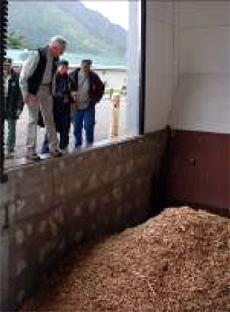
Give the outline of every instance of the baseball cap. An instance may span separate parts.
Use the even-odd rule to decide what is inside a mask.
[[[69,62],[68,61],[63,59],[64,60],[60,60],[58,64],[60,66],[69,66]]]
[[[92,60],[88,59],[84,59],[83,61],[82,59],[81,65],[84,66],[89,66],[89,68],[92,64]]]

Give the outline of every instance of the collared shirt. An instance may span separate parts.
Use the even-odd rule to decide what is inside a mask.
[[[86,73],[81,73],[79,70],[78,75],[78,99],[77,104],[78,102],[78,107],[79,109],[83,109],[87,107],[89,103],[89,75]]]

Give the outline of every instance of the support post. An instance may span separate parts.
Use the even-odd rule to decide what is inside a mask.
[[[3,84],[4,84],[3,77],[3,63],[5,58],[6,52],[7,31],[8,13],[8,0],[1,0],[0,3],[0,183],[4,183],[7,182],[7,176],[4,171],[4,105],[5,107],[4,102],[5,101]]]
[[[117,137],[119,134],[119,120],[120,102],[120,95],[114,95],[110,101],[110,138]]]

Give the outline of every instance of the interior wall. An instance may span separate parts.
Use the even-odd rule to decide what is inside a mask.
[[[146,91],[145,114],[145,132],[151,132],[162,128],[169,124],[175,129],[198,131],[204,131],[216,133],[230,133],[230,96],[229,87],[230,83],[229,74],[230,30],[229,1],[168,1],[162,2],[147,0],[146,62]]]
[[[230,133],[230,118],[229,87],[230,83],[229,76],[229,57],[230,47],[229,37],[230,31],[229,2],[213,1],[183,1],[177,3],[177,12],[175,20],[177,34],[175,45],[178,50],[177,54],[179,55],[177,66],[178,77],[177,78],[177,86],[174,91],[173,102],[170,118],[170,124],[173,128],[178,129],[198,131],[204,131],[216,133]]]
[[[167,125],[171,102],[173,83],[173,33],[174,29],[173,25],[174,19],[173,8],[174,6],[173,1],[167,1],[163,3],[157,1],[147,0],[146,50],[146,91],[145,114],[145,132],[147,133],[155,131],[163,128]]]
[[[126,134],[136,135],[139,131],[139,100],[140,78],[140,62],[141,40],[141,29],[140,25],[141,21],[140,15],[141,4],[141,0],[132,1],[130,0],[129,3],[129,27],[127,45],[127,103],[125,119],[125,130]]]
[[[229,37],[230,31],[229,2],[213,1],[180,1],[176,3],[174,30],[174,78],[175,86],[172,99],[172,105],[169,122],[174,131],[171,138],[167,155],[168,166],[166,176],[166,198],[171,202],[185,203],[220,211],[226,215],[230,206],[229,190],[230,186],[230,170],[229,166],[230,148],[230,99],[229,60],[230,52]]]

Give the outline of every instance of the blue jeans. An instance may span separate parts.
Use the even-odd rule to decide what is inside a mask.
[[[94,142],[94,136],[95,116],[95,107],[93,106],[94,107],[89,107],[85,109],[80,109],[76,111],[73,117],[73,125],[74,129],[73,134],[74,132],[74,147],[77,147],[82,145],[82,134],[83,124],[84,126],[86,137],[86,142],[88,146]]]

